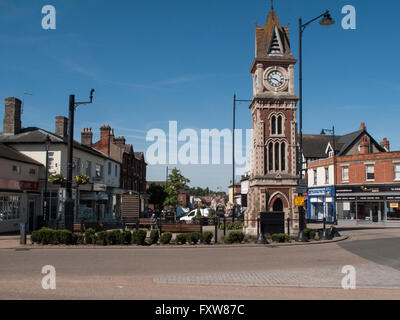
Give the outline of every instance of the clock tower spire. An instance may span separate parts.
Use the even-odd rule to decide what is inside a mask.
[[[271,2],[271,8],[264,26],[256,25],[255,36],[255,56],[250,70],[253,81],[253,99],[250,107],[252,118],[253,137],[250,164],[250,184],[248,196],[248,207],[246,213],[246,233],[250,235],[256,235],[257,231],[256,222],[261,213],[281,212],[280,217],[291,218],[292,224],[290,228],[290,232],[297,232],[298,226],[298,216],[295,211],[294,202],[295,191],[297,183],[296,152],[297,134],[296,107],[298,99],[295,94],[294,81],[294,67],[297,61],[292,54],[290,46],[289,33],[289,26],[282,27]],[[287,228],[287,224],[283,223],[282,227]]]

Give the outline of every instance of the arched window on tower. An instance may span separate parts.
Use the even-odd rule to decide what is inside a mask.
[[[285,171],[286,169],[286,146],[285,142],[282,142],[281,145],[281,171]]]
[[[276,134],[276,117],[275,115],[271,117],[271,134],[274,134],[272,135]]]
[[[275,171],[279,171],[280,169],[279,163],[280,161],[280,156],[279,158],[280,151],[279,153],[280,149],[280,146],[278,142],[276,142],[274,146],[274,152],[275,164],[275,168],[274,166]]]
[[[281,134],[282,134],[282,116],[279,115],[277,119],[277,124],[278,132],[276,133]]]
[[[273,144],[271,141],[268,146],[268,171],[273,171]]]

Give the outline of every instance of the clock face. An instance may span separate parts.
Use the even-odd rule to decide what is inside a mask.
[[[267,79],[266,79],[271,86],[277,88],[283,86],[285,82],[285,79],[283,75],[280,71],[276,70],[273,70],[267,75]]]

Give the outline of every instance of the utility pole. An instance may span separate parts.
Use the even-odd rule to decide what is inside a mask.
[[[66,190],[65,213],[65,228],[68,230],[73,231],[74,213],[74,201],[72,198],[72,182],[73,160],[73,144],[74,122],[74,116],[75,110],[78,105],[87,104],[91,104],[93,99],[94,88],[90,92],[90,102],[75,102],[75,95],[69,95],[69,117],[68,136],[67,165],[67,173]]]

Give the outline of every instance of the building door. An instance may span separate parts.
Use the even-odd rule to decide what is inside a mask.
[[[35,208],[35,202],[33,201],[29,201],[28,212],[28,231],[31,232],[32,232],[34,228],[34,224]]]
[[[281,199],[279,198],[277,199],[276,199],[273,205],[273,211],[276,212],[283,212],[283,203]]]

